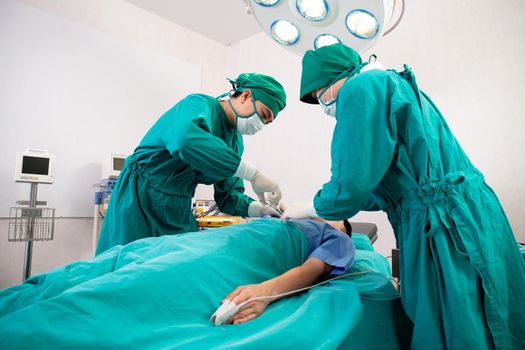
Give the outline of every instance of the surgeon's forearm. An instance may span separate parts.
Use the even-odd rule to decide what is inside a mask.
[[[231,177],[223,180],[215,184],[214,185],[214,198],[221,212],[231,215],[248,216],[248,208],[253,199],[244,194],[243,180],[237,178]]]
[[[333,267],[316,258],[308,258],[302,265],[292,269],[277,277],[265,282],[271,286],[272,295],[277,295],[306,287],[315,284],[321,276],[330,272],[333,268]],[[273,300],[279,299],[277,298]]]

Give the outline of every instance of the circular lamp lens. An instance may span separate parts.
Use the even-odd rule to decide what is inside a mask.
[[[301,16],[310,21],[320,21],[326,18],[328,14],[328,5],[326,0],[296,0],[296,7]]]
[[[270,7],[276,5],[281,0],[254,0],[255,3],[262,6],[266,7]]]
[[[338,43],[342,43],[341,42],[336,36],[329,34],[322,34],[318,36],[317,36],[315,40],[314,41],[314,48],[317,49],[321,47],[330,45]]]
[[[270,28],[271,35],[275,40],[281,44],[286,45],[291,45],[297,42],[299,38],[299,31],[297,27],[291,22],[287,20],[278,20],[273,22]]]
[[[365,10],[361,9],[357,9],[352,11],[347,15],[346,20],[346,25],[349,31],[355,36],[362,39],[370,39],[374,37],[379,31],[379,24],[375,16],[371,13]]]

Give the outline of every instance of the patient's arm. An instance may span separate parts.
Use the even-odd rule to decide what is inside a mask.
[[[238,305],[243,302],[254,297],[263,296],[272,296],[292,291],[315,284],[321,276],[330,273],[333,267],[314,257],[310,257],[300,266],[291,269],[279,276],[261,283],[243,286],[237,288],[225,298],[232,301]],[[275,298],[271,299],[259,300],[248,303],[238,311],[228,322],[237,324],[246,322],[255,318],[263,312],[269,303],[280,298]]]

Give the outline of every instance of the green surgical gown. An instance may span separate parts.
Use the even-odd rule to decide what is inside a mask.
[[[419,90],[412,72],[405,66],[404,72],[374,70],[359,74],[345,83],[337,97],[337,120],[332,143],[332,177],[314,197],[315,209],[321,218],[336,220],[351,217],[361,210],[385,210],[392,225],[400,251],[401,292],[404,306],[415,327],[412,340],[412,349],[525,349],[525,265],[520,255],[508,220],[495,194],[485,182],[482,174],[474,167],[453,135],[441,114],[429,97]]]
[[[215,199],[221,211],[233,215],[247,216],[248,206],[254,200],[244,194],[243,180],[233,176],[239,165],[243,151],[243,138],[228,121],[223,109],[215,98],[200,94],[191,94],[181,101],[163,115],[150,129],[132,155],[128,157],[113,190],[97,247],[98,254],[116,245],[126,244],[141,238],[194,231],[198,229],[196,222],[191,210],[191,201],[198,184],[214,185]]]

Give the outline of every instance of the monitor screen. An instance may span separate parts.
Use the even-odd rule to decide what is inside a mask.
[[[50,159],[41,157],[23,156],[22,169],[22,173],[26,174],[47,175],[49,174],[49,165]]]
[[[113,170],[116,171],[121,171],[123,167],[125,162],[125,158],[120,158],[116,157],[114,158],[113,159]]]

